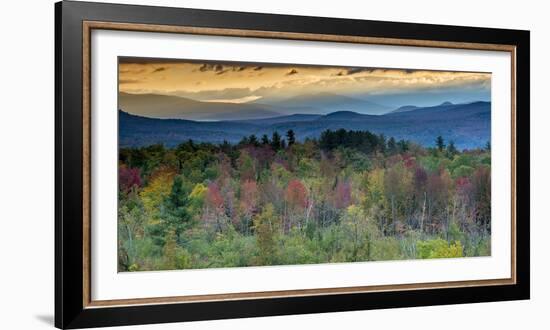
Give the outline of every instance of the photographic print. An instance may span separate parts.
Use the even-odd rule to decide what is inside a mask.
[[[381,68],[119,57],[118,108],[118,272],[357,262],[491,256],[491,73],[480,72],[433,71],[410,68]]]

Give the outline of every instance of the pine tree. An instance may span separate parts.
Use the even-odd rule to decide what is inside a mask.
[[[387,151],[388,151],[390,155],[396,154],[398,150],[397,149],[397,144],[395,139],[393,138],[395,137],[390,137],[387,144]]]
[[[458,153],[458,150],[456,148],[454,144],[454,141],[450,140],[448,145],[447,148],[447,152],[449,157],[451,158]]]
[[[177,241],[179,242],[183,232],[192,225],[192,217],[188,210],[190,201],[189,199],[190,187],[184,182],[183,177],[179,175],[175,177],[170,194],[166,198],[163,217],[167,228],[165,228],[166,232],[173,230],[176,235]]]
[[[443,137],[441,135],[436,138],[436,144],[437,148],[440,152],[444,150],[445,149],[445,145]]]
[[[403,139],[399,141],[398,144],[400,152],[405,152],[409,150],[409,143],[405,140]]]
[[[295,142],[295,134],[293,130],[291,129],[289,130],[288,130],[286,135],[288,140],[288,145],[289,147],[293,145]]]
[[[272,133],[271,145],[274,150],[277,151],[281,148],[281,138],[280,134],[276,131]]]
[[[252,145],[257,146],[259,145],[259,142],[257,138],[254,134],[253,134],[248,137],[248,143]]]
[[[261,139],[261,144],[264,145],[269,145],[270,143],[268,136],[265,134],[264,134]]]

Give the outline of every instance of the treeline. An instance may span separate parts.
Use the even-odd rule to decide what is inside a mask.
[[[438,137],[431,148],[425,148],[410,141],[390,139],[365,131],[327,130],[319,138],[298,142],[292,129],[283,136],[275,131],[271,137],[250,135],[235,145],[225,142],[220,144],[185,142],[172,149],[160,145],[121,149],[119,153],[119,270],[124,271],[359,261],[490,255],[490,143],[483,149],[457,151],[452,142]]]

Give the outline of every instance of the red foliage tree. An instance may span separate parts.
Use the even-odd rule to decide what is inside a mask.
[[[304,185],[297,179],[292,179],[289,183],[285,192],[285,199],[288,204],[291,208],[298,209],[304,209],[307,205],[307,195],[308,197],[307,191]]]
[[[140,168],[129,168],[125,166],[119,166],[119,189],[126,193],[130,191],[133,187],[140,187],[141,185]]]
[[[212,208],[217,209],[222,209],[224,204],[224,200],[218,185],[215,183],[211,183],[208,185],[208,189],[205,200],[206,204]]]
[[[255,211],[258,199],[258,187],[256,181],[248,180],[241,184],[240,197],[240,208],[242,213],[248,216],[252,216]]]
[[[351,184],[348,182],[343,182],[339,181],[336,187],[335,202],[335,207],[339,209],[347,208],[351,203]]]

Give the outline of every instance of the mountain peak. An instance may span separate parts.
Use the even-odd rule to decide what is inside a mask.
[[[404,105],[406,106],[402,106],[390,112],[390,113],[394,113],[405,112],[411,111],[419,108],[418,106],[412,105]]]
[[[438,106],[447,106],[454,105],[452,102],[446,101],[442,103]]]
[[[324,116],[326,118],[338,118],[342,119],[351,118],[362,117],[365,115],[352,111],[347,111],[343,110],[341,111],[337,111],[329,113]]]

